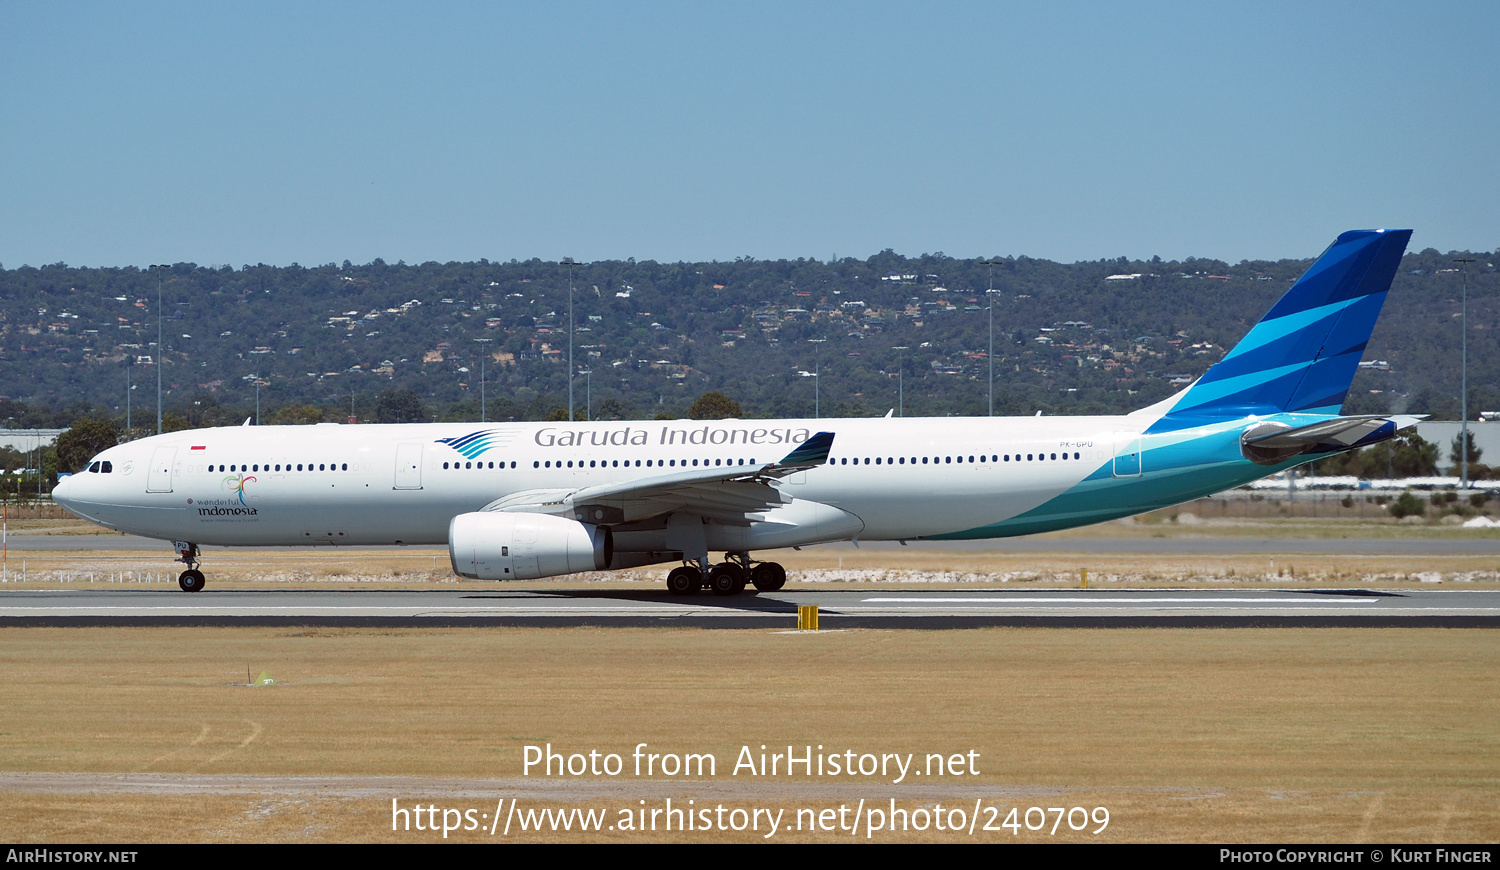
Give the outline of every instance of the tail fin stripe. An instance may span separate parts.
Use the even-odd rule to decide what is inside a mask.
[[[1315,328],[1325,319],[1337,316],[1347,306],[1348,302],[1335,302],[1325,305],[1289,313],[1274,319],[1268,318],[1257,324],[1248,335],[1227,354],[1221,364],[1244,354],[1261,348],[1310,328]]]
[[[1243,413],[1246,408],[1262,406],[1257,413],[1273,413],[1280,409],[1266,404],[1262,397],[1267,393],[1286,393],[1294,389],[1303,376],[1303,367],[1299,365],[1288,365],[1277,369],[1251,372],[1237,377],[1220,380],[1208,386],[1200,384],[1192,389],[1192,393],[1173,409],[1173,413],[1191,413],[1193,409],[1205,406],[1222,406],[1235,409],[1235,414]]]
[[[1251,343],[1249,337],[1234,349],[1238,352],[1213,366],[1199,381],[1200,385],[1259,372],[1266,372],[1289,365],[1303,365],[1317,350],[1316,346],[1303,347],[1318,340],[1317,336],[1329,332],[1340,312],[1333,312],[1318,321],[1303,325],[1285,334],[1270,337],[1264,342]]]

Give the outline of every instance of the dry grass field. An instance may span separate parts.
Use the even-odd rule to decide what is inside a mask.
[[[391,830],[391,799],[494,814],[496,799],[516,797],[524,808],[604,808],[610,813],[695,799],[702,806],[782,808],[788,813],[775,839],[849,840],[851,833],[791,831],[796,809],[896,805],[908,811],[995,806],[999,818],[980,817],[976,840],[1096,839],[1088,832],[983,832],[1013,806],[1109,808],[1111,822],[1098,839],[1113,841],[1315,841],[1494,842],[1500,835],[1500,633],[1482,630],[1093,630],[851,631],[813,635],[764,631],[585,629],[109,629],[7,629],[0,633],[0,839],[12,841],[434,841],[441,833]],[[731,775],[742,745],[771,752],[810,745],[831,753],[974,753],[979,775],[912,778]],[[549,743],[561,753],[620,753],[626,766],[623,776],[521,777],[524,746]],[[660,753],[711,753],[719,764],[713,777],[631,777],[630,754],[639,742]],[[509,835],[456,831],[448,839],[508,840],[762,839],[764,832],[540,834],[513,829]],[[878,832],[874,841],[952,841],[970,834]],[[276,785],[243,776],[336,777]],[[247,687],[246,674],[265,670],[278,685]],[[155,787],[118,778],[124,774],[164,774]],[[27,781],[21,772],[96,774]]]

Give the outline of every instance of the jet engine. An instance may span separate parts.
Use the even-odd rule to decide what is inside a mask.
[[[454,572],[466,578],[495,580],[532,579],[605,569],[612,560],[613,540],[609,529],[551,515],[504,512],[474,512],[455,516],[450,523],[449,538],[450,558]]]

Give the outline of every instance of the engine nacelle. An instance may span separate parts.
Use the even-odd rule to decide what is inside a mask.
[[[551,515],[495,511],[460,514],[451,520],[449,536],[450,559],[455,573],[466,578],[497,580],[532,579],[605,569],[611,561],[613,544],[609,529]]]

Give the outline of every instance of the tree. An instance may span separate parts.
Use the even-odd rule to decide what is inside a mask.
[[[411,389],[393,389],[383,391],[378,395],[375,410],[375,423],[408,423],[425,422],[428,418],[419,396]]]
[[[274,425],[307,425],[322,422],[324,415],[323,409],[311,404],[292,404],[279,409],[269,422]]]
[[[689,418],[697,420],[739,419],[743,417],[743,412],[740,405],[720,392],[714,391],[703,395],[693,404],[689,411]]]
[[[1416,477],[1437,475],[1439,450],[1438,445],[1427,442],[1417,434],[1414,427],[1403,432],[1395,438],[1385,443],[1392,452],[1392,467],[1396,476]]]
[[[59,436],[56,444],[57,462],[61,470],[72,472],[80,471],[86,467],[91,458],[100,452],[118,443],[118,433],[111,423],[90,417],[84,417],[74,421],[73,426]]]
[[[1455,468],[1462,463],[1462,443],[1465,435],[1461,434],[1453,438],[1450,447],[1449,457]],[[1474,442],[1473,432],[1468,432],[1468,462],[1472,466],[1478,463],[1483,451]]]

